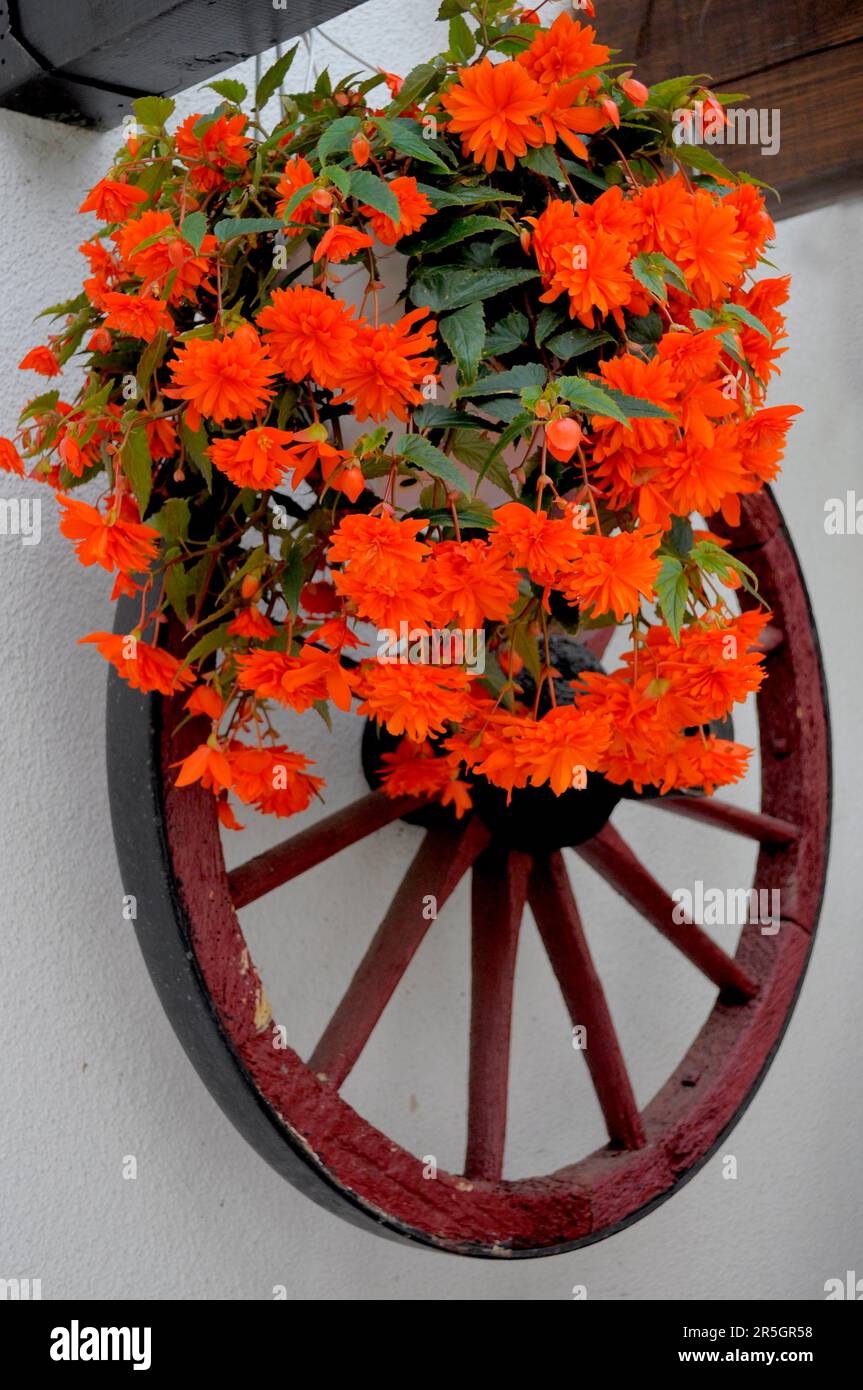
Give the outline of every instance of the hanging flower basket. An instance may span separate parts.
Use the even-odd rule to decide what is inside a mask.
[[[266,118],[293,54],[264,76],[255,95],[230,78],[213,83],[214,107],[173,125],[171,99],[140,99],[126,143],[82,205],[101,225],[81,246],[90,268],[81,294],[52,310],[57,329],[20,364],[53,378],[71,358],[84,364],[85,384],[68,400],[52,388],[30,403],[0,462],[52,486],[78,559],[115,574],[116,629],[82,636],[110,663],[109,764],[116,839],[127,890],[141,902],[140,942],[176,1031],[220,1103],[268,1160],[317,1200],[365,1224],[459,1253],[544,1255],[600,1238],[653,1207],[703,1162],[750,1099],[780,1039],[802,977],[823,889],[829,812],[828,720],[817,641],[798,563],[770,489],[796,407],[764,404],[783,349],[787,279],[760,271],[773,227],[757,182],[730,174],[698,138],[700,122],[723,120],[722,100],[683,77],[648,88],[615,62],[592,28],[563,14],[550,27],[504,0],[446,3],[448,50],[401,79],[381,73],[290,95]],[[465,1173],[435,1175],[342,1101],[339,1091],[431,923],[423,901],[442,904],[469,870],[473,880],[472,1006]],[[427,833],[337,1012],[307,1061],[281,1045],[236,914],[242,907],[401,817]],[[717,987],[716,1007],[682,1063],[644,1112],[637,1105],[560,853],[570,845]],[[512,1179],[503,1169],[513,972],[520,924],[528,900],[584,1051],[609,1134],[608,1147],[547,1177]],[[611,824],[624,796],[759,842],[755,888],[782,888],[783,924],[770,936],[747,924],[733,958],[687,921]],[[293,713],[356,713],[370,793],[227,874],[219,833],[240,833],[253,810],[288,818],[327,798],[327,766],[311,762],[291,730]],[[759,705],[761,812],[746,812],[713,794],[746,776],[751,750],[733,739],[732,710],[752,695]],[[604,661],[608,640],[623,632],[622,656]]]

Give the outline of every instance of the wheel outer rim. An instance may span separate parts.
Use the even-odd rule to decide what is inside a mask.
[[[199,786],[175,789],[170,766],[200,739],[194,720],[171,736],[179,711],[157,697],[142,696],[111,675],[108,696],[108,761],[112,819],[124,886],[140,902],[136,933],[159,996],[181,1043],[213,1096],[243,1135],[272,1166],[317,1203],[367,1229],[456,1253],[522,1258],[565,1252],[607,1237],[664,1202],[710,1158],[750,1103],[781,1041],[805,973],[823,893],[829,843],[831,776],[827,698],[816,633],[803,577],[778,507],[767,490],[743,500],[743,526],[732,533],[736,550],[754,570],[785,641],[757,698],[761,748],[761,810],[804,827],[799,840],[782,848],[761,847],[753,887],[782,889],[783,923],[777,935],[763,936],[756,923],[744,926],[735,959],[761,983],[760,994],[746,1005],[717,1002],[679,1066],[642,1113],[648,1144],[634,1152],[604,1148],[547,1176],[489,1183],[439,1171],[436,1180],[424,1179],[422,1162],[358,1115],[334,1090],[318,1079],[292,1050],[272,1047],[272,1021],[230,897],[213,797]],[[125,632],[133,621],[129,599],[118,606],[116,630]]]

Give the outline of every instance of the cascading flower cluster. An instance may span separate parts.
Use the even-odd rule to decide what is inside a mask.
[[[612,63],[593,28],[562,13],[550,26],[506,0],[445,1],[449,49],[402,80],[385,73],[284,97],[269,133],[259,117],[290,69],[289,53],[261,80],[250,119],[245,87],[230,78],[211,84],[220,103],[169,131],[170,99],[139,99],[134,130],[80,208],[102,224],[80,246],[89,271],[79,295],[49,310],[56,328],[20,365],[53,380],[74,358],[84,383],[69,399],[52,387],[27,405],[16,440],[0,440],[0,466],[51,486],[78,559],[115,575],[113,597],[135,605],[129,631],[85,636],[133,687],[178,699],[211,730],[177,771],[177,782],[211,788],[225,826],[237,826],[229,798],[279,816],[303,810],[325,783],[272,729],[272,709],[356,712],[395,736],[380,762],[386,792],[437,798],[462,816],[478,778],[506,790],[547,784],[560,795],[594,771],[623,786],[711,791],[744,775],[749,750],[720,736],[715,724],[761,685],[761,607],[735,608],[733,590],[753,590],[751,573],[729,550],[742,498],[775,478],[795,407],[766,407],[765,392],[783,349],[787,279],[755,277],[774,229],[755,181],[729,173],[706,149],[672,142],[673,115],[706,94],[684,77],[649,89]],[[487,657],[482,671],[462,661],[378,660],[368,631],[482,631]],[[561,630],[576,638],[620,623],[627,650],[614,671],[587,670],[563,702],[549,642]],[[394,316],[380,311],[383,264],[404,266],[406,305]]]

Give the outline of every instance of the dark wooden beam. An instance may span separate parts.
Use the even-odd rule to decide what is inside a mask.
[[[863,152],[858,131],[860,110],[863,105],[863,0],[705,0],[604,0],[597,23],[602,41],[620,50],[620,59],[637,65],[638,76],[649,83],[684,74],[708,74],[715,91],[745,91],[747,98],[740,107],[779,111],[780,147],[775,155],[763,155],[757,145],[708,146],[732,168],[743,168],[780,190],[781,204],[771,199],[773,217],[786,216],[828,203],[845,194],[863,190]]]
[[[33,115],[83,126],[108,129],[118,126],[137,95],[176,93],[309,30],[355,6],[361,0],[286,0],[285,8],[276,8],[267,0],[0,0],[0,106]]]

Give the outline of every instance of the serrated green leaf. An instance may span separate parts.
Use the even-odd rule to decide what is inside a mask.
[[[564,362],[592,351],[606,343],[615,341],[611,335],[602,331],[594,332],[584,329],[572,329],[556,335],[548,340],[547,345],[548,349]]]
[[[288,608],[292,614],[296,615],[299,609],[300,594],[305,581],[305,569],[301,552],[296,546],[291,550],[287,560],[287,566],[282,576],[281,582],[283,597]]]
[[[394,449],[397,454],[445,483],[449,489],[461,492],[468,492],[467,483],[460,471],[447,456],[420,435],[414,434],[403,436],[395,442]]]
[[[450,51],[457,62],[466,64],[472,56],[476,48],[476,39],[464,18],[462,13],[457,13],[450,19],[448,33]]]
[[[661,614],[675,641],[679,643],[680,631],[685,612],[688,593],[688,581],[680,560],[674,557],[665,557],[656,582],[657,599]]]
[[[667,289],[664,276],[660,268],[656,264],[653,257],[645,252],[633,258],[631,265],[631,271],[637,282],[647,289],[649,293],[659,299],[663,304],[667,302]]]
[[[59,390],[53,389],[33,398],[24,408],[19,417],[19,425],[23,424],[27,419],[32,418],[38,415],[47,413],[55,408],[59,400]]]
[[[486,333],[483,306],[480,301],[468,305],[452,314],[445,316],[438,321],[438,332],[450,350],[464,382],[469,383],[475,379],[484,348]]]
[[[175,109],[175,102],[170,97],[145,96],[136,99],[133,103],[133,109],[136,120],[145,128],[156,132],[161,131],[167,121]]]
[[[682,143],[675,146],[672,157],[676,162],[685,164],[700,172],[708,174],[721,180],[731,180],[737,183],[737,175],[732,171],[714,155],[703,146]]]
[[[772,335],[760,319],[743,306],[732,303],[726,303],[723,308],[723,313],[739,320],[769,340]]]
[[[512,225],[498,218],[481,214],[473,214],[456,220],[444,229],[424,236],[414,235],[404,244],[407,254],[433,252],[441,250],[484,232],[494,230],[515,237],[516,233]]]
[[[616,388],[606,387],[604,391],[609,399],[618,406],[627,420],[638,419],[663,419],[671,421],[675,421],[677,417],[672,413],[649,401],[623,393]]]
[[[248,89],[243,83],[234,79],[226,78],[207,84],[208,87],[234,105],[240,106],[248,94]]]
[[[274,232],[281,230],[284,224],[279,219],[269,218],[224,218],[217,222],[214,228],[214,233],[218,241],[223,243],[236,237]]]
[[[198,470],[204,478],[209,491],[212,492],[212,462],[207,451],[209,445],[209,441],[205,426],[201,424],[196,432],[191,431],[184,419],[182,427],[182,440],[185,451],[192,460]]]
[[[139,506],[140,514],[143,520],[150,499],[152,488],[152,462],[146,430],[143,426],[136,426],[130,430],[121,450],[120,459],[122,468]]]
[[[390,186],[376,175],[364,169],[351,171],[351,196],[388,217],[397,225],[401,217],[398,201]]]
[[[140,357],[136,373],[136,382],[140,395],[145,394],[154,373],[161,364],[166,353],[168,340],[165,330],[160,329],[152,340],[145,348]]]
[[[431,165],[445,173],[450,173],[448,165],[431,146],[431,142],[425,139],[419,125],[411,118],[398,118],[391,121],[379,120],[378,126],[384,139],[398,152]]]
[[[160,510],[148,519],[148,524],[154,526],[167,541],[175,542],[186,539],[190,521],[190,506],[187,498],[172,497],[168,499]]]
[[[470,398],[499,395],[512,393],[519,394],[525,387],[545,385],[547,378],[546,368],[541,363],[526,363],[502,372],[495,373],[485,376],[468,387],[459,388],[454,394],[459,397]]]
[[[567,376],[558,379],[556,384],[559,394],[581,411],[614,419],[621,423],[628,424],[628,418],[621,409],[610,397],[606,389],[581,377]]]
[[[410,71],[404,81],[398,96],[393,99],[386,113],[389,118],[396,116],[418,101],[431,94],[442,81],[445,71],[443,67],[433,63],[422,63]]]
[[[361,122],[358,116],[347,115],[338,118],[329,124],[319,139],[317,146],[317,154],[322,165],[326,163],[330,156],[337,153],[345,153],[350,150],[353,139],[360,129]]]
[[[195,211],[184,218],[180,226],[180,232],[182,236],[193,248],[195,252],[199,252],[204,237],[207,231],[207,220],[205,214],[200,211]]]
[[[427,307],[438,313],[463,307],[470,303],[489,298],[539,277],[538,271],[501,269],[469,270],[458,267],[436,267],[422,271],[415,276],[409,287],[410,298],[415,305]]]
[[[492,324],[487,331],[486,346],[485,351],[487,355],[500,357],[514,351],[526,343],[529,335],[529,322],[525,315],[517,311],[512,311],[502,319]]]
[[[273,64],[262,76],[257,86],[255,96],[255,109],[262,109],[282,84],[292,64],[299,45],[297,44]]]
[[[461,206],[478,205],[494,202],[519,202],[519,195],[495,188],[489,185],[454,185],[448,188],[439,188],[419,181],[418,188],[429,200],[436,209]]]
[[[446,429],[465,429],[486,430],[490,428],[488,421],[465,412],[456,410],[448,406],[434,403],[426,403],[414,411],[413,421],[421,429],[441,428]]]
[[[225,647],[229,639],[228,624],[220,624],[205,634],[193,646],[183,660],[181,670],[193,662],[202,660],[214,652]]]

